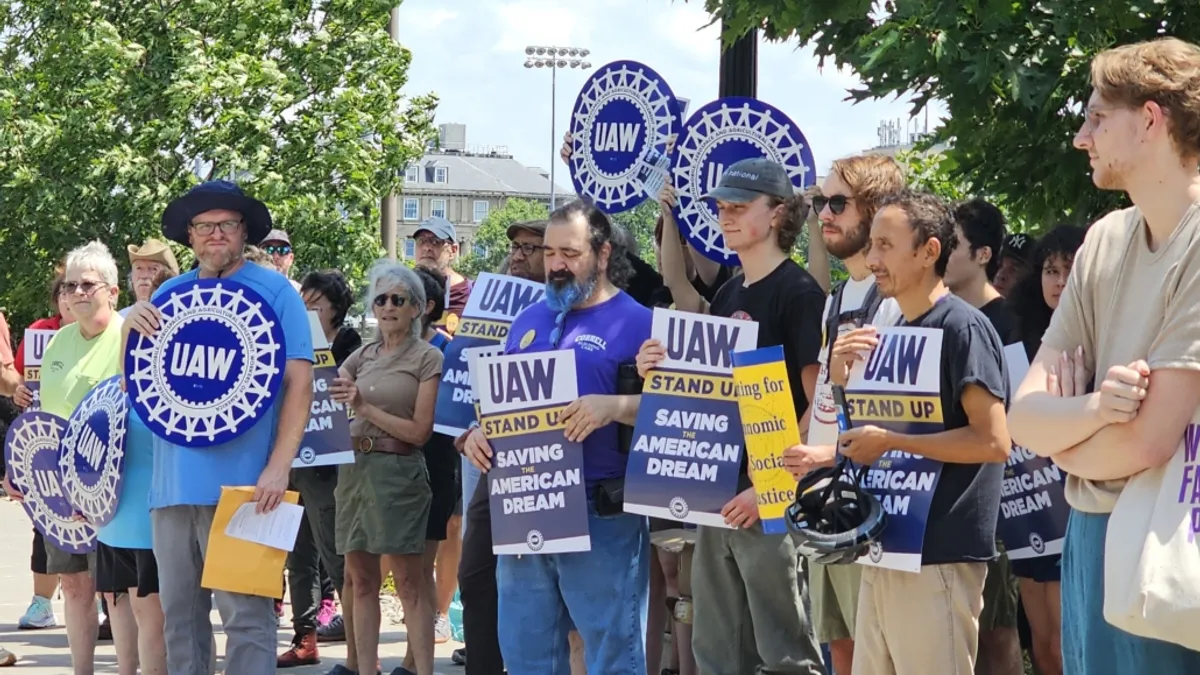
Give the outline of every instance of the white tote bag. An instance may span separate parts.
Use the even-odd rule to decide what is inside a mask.
[[[1165,466],[1145,471],[1131,478],[1120,495],[1109,520],[1104,555],[1104,619],[1112,625],[1134,635],[1171,642],[1194,650],[1200,650],[1200,533],[1193,531],[1200,528],[1200,460],[1193,446],[1190,453],[1182,440],[1176,452]],[[1196,426],[1189,426],[1187,433],[1195,446]],[[1197,504],[1192,504],[1193,494],[1197,494]]]

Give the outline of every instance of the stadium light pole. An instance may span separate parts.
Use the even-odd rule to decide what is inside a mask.
[[[555,170],[557,159],[557,139],[555,123],[556,103],[556,74],[558,69],[572,69],[589,70],[593,64],[583,59],[591,53],[588,49],[572,47],[528,46],[524,49],[527,56],[524,64],[526,68],[549,68],[552,74],[551,117],[551,148],[552,154],[550,166],[550,211],[554,211],[556,204]]]

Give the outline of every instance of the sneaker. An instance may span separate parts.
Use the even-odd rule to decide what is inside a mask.
[[[453,650],[451,660],[454,665],[465,666],[467,661],[467,655],[464,647]]]
[[[317,630],[318,638],[318,642],[341,642],[345,640],[345,628],[342,616],[340,614],[335,616],[325,625],[319,626]]]
[[[449,618],[445,615],[438,613],[435,618],[434,629],[434,640],[435,644],[443,644],[449,641],[452,634],[452,630]]]
[[[31,630],[51,628],[57,627],[57,621],[50,599],[39,596],[35,596],[24,614],[19,618],[18,629]]]
[[[396,668],[392,671],[390,675],[415,675],[417,674],[401,666]]]
[[[0,647],[0,667],[6,667],[15,665],[18,659],[17,659],[16,655],[4,648]]]
[[[318,627],[325,626],[329,624],[336,616],[338,616],[335,603],[331,600],[326,599],[322,601],[320,608],[317,615],[317,623]]]

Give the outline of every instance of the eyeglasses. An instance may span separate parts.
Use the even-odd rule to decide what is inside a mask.
[[[443,240],[433,236],[423,236],[415,239],[416,245],[437,248],[439,249],[450,243],[449,240]]]
[[[816,196],[812,198],[812,207],[815,213],[819,214],[827,204],[831,212],[835,215],[839,215],[843,213],[847,205],[853,199],[845,195],[834,195],[829,197],[821,196]]]
[[[384,307],[390,299],[393,306],[397,308],[403,307],[407,302],[407,297],[397,294],[380,294],[373,299],[374,306],[379,307]]]
[[[533,256],[537,252],[545,251],[546,246],[526,243],[521,243],[513,242],[510,247],[510,253],[515,254],[519,251],[527,257]]]
[[[190,226],[194,231],[202,236],[206,236],[211,235],[218,227],[224,234],[233,234],[243,225],[243,220],[229,220],[216,223],[211,222],[191,223]]]
[[[81,283],[73,282],[64,282],[61,287],[62,293],[70,295],[76,292],[76,290],[82,291],[84,295],[89,295],[99,288],[106,286],[107,284],[103,282],[86,281]]]
[[[292,247],[288,245],[269,245],[262,248],[265,252],[271,255],[287,255],[292,253]]]

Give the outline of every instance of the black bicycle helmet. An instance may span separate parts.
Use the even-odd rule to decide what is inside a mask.
[[[814,562],[825,564],[849,564],[868,553],[872,544],[879,539],[886,526],[886,515],[879,500],[859,485],[868,467],[864,466],[856,474],[848,460],[842,456],[834,467],[826,467],[812,471],[799,482],[795,502],[788,507],[786,520],[800,553]]]

